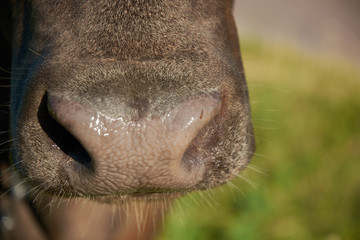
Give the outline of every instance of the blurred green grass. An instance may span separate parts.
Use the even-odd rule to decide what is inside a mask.
[[[249,87],[257,146],[256,154],[249,168],[230,184],[209,192],[195,193],[178,201],[169,215],[163,230],[158,236],[158,240],[173,239],[237,239],[245,240],[262,239],[324,239],[328,240],[347,239],[360,239],[360,70],[346,62],[307,55],[290,47],[267,45],[255,39],[245,39],[241,43],[246,75]]]

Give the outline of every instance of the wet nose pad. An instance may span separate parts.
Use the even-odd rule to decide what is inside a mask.
[[[163,116],[152,118],[145,118],[135,121],[124,120],[124,118],[112,119],[93,109],[92,107],[48,93],[48,109],[52,117],[76,138],[88,153],[91,159],[93,167],[93,173],[91,174],[71,173],[69,177],[73,185],[80,186],[81,191],[86,191],[93,186],[93,192],[106,192],[121,191],[125,189],[153,188],[158,189],[171,189],[192,187],[201,180],[205,169],[205,164],[198,160],[191,161],[195,164],[184,163],[184,154],[194,138],[198,135],[199,131],[209,123],[219,111],[221,106],[221,101],[219,95],[203,95],[185,101]],[[83,189],[87,186],[87,190]]]

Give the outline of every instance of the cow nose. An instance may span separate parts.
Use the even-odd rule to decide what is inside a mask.
[[[185,189],[190,188],[200,182],[205,170],[205,164],[200,155],[191,154],[194,140],[198,135],[214,118],[221,108],[221,102],[219,94],[211,94],[194,97],[183,102],[164,115],[156,117],[146,117],[136,120],[129,120],[129,118],[121,118],[113,119],[85,104],[77,102],[49,93],[48,98],[48,109],[51,116],[75,138],[79,141],[90,157],[91,163],[91,168],[72,164],[66,171],[70,183],[78,192],[86,194],[108,194],[126,192],[130,192]]]

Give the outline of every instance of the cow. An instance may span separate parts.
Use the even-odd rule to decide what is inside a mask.
[[[234,20],[232,16],[232,0],[100,0],[75,1],[71,0],[12,0],[11,75],[10,87],[2,87],[4,94],[10,91],[9,110],[9,130],[4,129],[4,145],[8,142],[9,161],[2,159],[2,185],[1,206],[2,239],[149,239],[153,237],[171,201],[193,191],[202,191],[222,185],[235,177],[246,167],[254,152],[254,142],[248,93]],[[7,73],[8,60],[2,66],[3,75]]]

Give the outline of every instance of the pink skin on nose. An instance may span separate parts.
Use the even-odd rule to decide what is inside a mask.
[[[106,194],[132,192],[142,189],[186,189],[194,186],[201,180],[206,167],[201,159],[190,159],[192,164],[184,164],[183,157],[186,150],[201,129],[209,123],[219,111],[221,106],[221,100],[210,96],[201,96],[185,101],[163,116],[150,119],[141,119],[137,121],[126,121],[121,118],[117,119],[109,118],[89,107],[49,93],[48,100],[48,108],[52,116],[79,141],[89,154],[93,165],[93,171],[80,167],[66,169],[71,186],[82,194]]]

